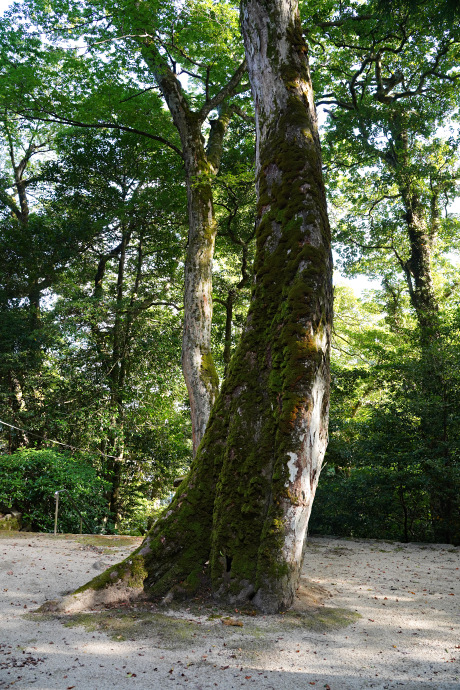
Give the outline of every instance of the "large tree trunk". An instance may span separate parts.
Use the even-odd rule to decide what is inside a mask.
[[[195,590],[204,577],[220,600],[240,604],[250,601],[264,612],[276,612],[291,605],[298,581],[308,521],[326,447],[329,393],[329,350],[332,309],[330,241],[315,111],[305,47],[295,1],[277,0],[267,5],[259,0],[243,0],[241,16],[257,118],[257,157],[258,213],[256,279],[246,325],[188,478],[183,482],[166,514],[155,524],[139,550],[124,562],[81,588],[89,593],[97,589],[99,601],[121,581],[142,583],[148,594],[157,595]]]
[[[257,251],[255,266],[256,282],[244,334],[230,367],[222,395],[227,414],[228,431],[214,511],[211,560],[213,584],[218,594],[233,602],[250,598],[260,609],[272,612],[291,605],[299,576],[307,525],[326,447],[329,392],[329,348],[332,306],[330,241],[314,102],[305,47],[295,2],[281,0],[268,4],[255,0],[243,0],[241,7],[246,54],[256,113],[258,210]]]

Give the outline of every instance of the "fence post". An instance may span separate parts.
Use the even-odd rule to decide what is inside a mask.
[[[57,490],[55,493],[56,504],[55,509],[55,515],[54,532],[54,536],[58,535],[57,534],[57,530],[58,512],[59,497],[59,493]]]

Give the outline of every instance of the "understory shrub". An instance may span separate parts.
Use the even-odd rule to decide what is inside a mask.
[[[84,533],[90,527],[93,532],[100,531],[107,511],[107,500],[104,494],[107,490],[109,484],[99,477],[96,471],[84,458],[48,449],[39,450],[29,449],[22,449],[10,454],[0,454],[0,504],[6,509],[15,509],[22,513],[23,528],[33,531],[51,532],[54,528],[55,502],[55,491],[67,490],[59,495],[59,509],[58,532],[78,533],[80,529],[80,518],[69,498],[69,494],[77,505],[88,527],[83,524]]]

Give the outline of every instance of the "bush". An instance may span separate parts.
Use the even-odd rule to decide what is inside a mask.
[[[95,533],[101,524],[107,511],[107,501],[104,496],[109,484],[97,476],[97,471],[82,458],[48,449],[41,450],[23,449],[9,455],[0,455],[0,503],[9,509],[14,508],[22,513],[23,528],[33,531],[49,532],[54,530],[55,498],[55,491],[64,489],[68,492],[60,494],[58,528],[60,532],[78,533],[80,529],[80,518],[68,496],[75,501],[85,521]],[[83,523],[83,531],[88,530]]]
[[[408,467],[403,470],[393,467],[388,468],[374,466],[370,467],[353,468],[349,472],[336,474],[325,472],[320,479],[309,525],[310,534],[322,534],[358,538],[387,539],[406,542],[411,541],[433,541],[426,479],[421,471],[415,467]]]

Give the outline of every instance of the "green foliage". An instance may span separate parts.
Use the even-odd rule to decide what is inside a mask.
[[[124,528],[129,529],[136,507],[168,492],[176,475],[182,474],[190,459],[190,430],[184,405],[185,390],[180,369],[180,313],[184,224],[180,209],[185,207],[184,188],[173,178],[181,175],[174,157],[166,152],[159,155],[150,142],[141,144],[132,134],[61,128],[54,140],[56,158],[42,162],[40,169],[48,190],[37,209],[59,229],[52,238],[47,235],[44,221],[36,233],[45,255],[49,240],[51,269],[38,274],[37,303],[42,308],[32,311],[29,299],[20,300],[24,284],[27,296],[28,268],[39,270],[45,259],[38,263],[29,220],[23,234],[29,239],[30,263],[26,243],[14,243],[14,233],[6,234],[6,220],[0,230],[6,257],[15,256],[14,273],[6,262],[0,280],[6,298],[0,303],[1,360],[0,365],[0,417],[32,433],[11,432],[5,439],[10,450],[33,443],[37,437],[53,438],[93,454],[96,470],[113,485]],[[61,234],[68,235],[72,250],[63,256]],[[77,228],[85,239],[84,252],[73,234]],[[52,300],[46,300],[45,288],[52,288]],[[114,530],[114,516],[106,526]],[[147,522],[144,514],[138,524]]]
[[[100,478],[87,459],[51,450],[22,449],[12,454],[0,455],[0,504],[10,508],[14,508],[22,513],[23,527],[31,531],[49,532],[54,529],[55,496],[53,492],[65,489],[76,503],[83,517],[90,526],[94,526],[94,531],[100,531],[106,514],[107,502],[104,494],[108,487],[107,482]],[[78,533],[80,529],[80,517],[65,493],[61,493],[59,501],[60,505],[58,527],[60,532]]]
[[[187,246],[186,197],[180,139],[160,90],[156,73],[163,63],[180,79],[186,106],[196,111],[220,92],[243,59],[237,4],[191,0],[174,7],[164,2],[141,4],[125,0],[78,1],[45,3],[33,0],[11,9],[0,23],[2,42],[0,57],[2,112],[14,114],[23,136],[16,136],[15,147],[24,144],[24,131],[35,127],[38,143],[45,137],[50,150],[34,169],[28,160],[26,185],[36,195],[34,209],[22,234],[15,228],[9,232],[11,204],[17,203],[18,189],[7,199],[0,197],[6,248],[13,256],[2,276],[6,293],[1,330],[10,335],[5,341],[5,365],[0,384],[0,411],[5,419],[42,436],[54,438],[94,454],[96,468],[111,484],[111,529],[119,516],[123,529],[142,529],[147,519],[144,507],[168,492],[176,475],[184,473],[190,460],[190,427],[185,389],[180,368],[184,262]],[[246,245],[223,241],[216,294],[225,296],[239,280],[240,262],[244,263],[243,278],[250,275],[251,251],[248,247],[253,231],[253,136],[242,115],[234,129],[222,165],[226,185],[237,189],[234,235]],[[28,344],[38,334],[29,317],[29,274],[39,282],[37,300],[41,310],[34,371],[26,360]],[[236,343],[248,292],[235,302],[235,324],[229,346]],[[11,187],[7,136],[1,180],[5,194]],[[224,322],[217,319],[214,342],[216,352],[223,351],[219,336]],[[213,129],[214,107],[202,126],[203,138]],[[231,102],[245,105],[247,85]],[[11,301],[13,283],[22,285],[16,302]],[[31,438],[18,434],[15,445],[29,445]],[[25,238],[13,253],[13,236]],[[76,43],[85,42],[89,51],[74,50]],[[36,65],[27,62],[32,54]]]
[[[460,544],[460,431],[458,411],[460,407],[460,354],[457,346],[460,336],[459,313],[444,312],[444,323],[437,340],[430,348],[421,348],[416,329],[398,329],[397,335],[381,326],[381,336],[372,343],[373,326],[363,326],[358,320],[346,330],[348,354],[341,348],[333,364],[334,384],[331,403],[330,442],[326,456],[327,463],[320,480],[310,523],[310,531],[344,536],[395,539],[403,541],[430,541]],[[343,295],[339,302],[338,324],[346,322]],[[363,305],[355,301],[354,314],[363,313]]]
[[[146,498],[139,490],[134,496],[132,491],[126,504],[127,509],[123,510],[123,516],[118,525],[117,533],[122,534],[137,536],[145,535],[153,523],[163,511],[164,507],[159,504],[159,501],[152,501]]]
[[[429,499],[425,480],[421,475],[420,468],[408,467],[400,471],[396,467],[382,468],[375,463],[370,466],[351,469],[347,474],[330,474],[325,470],[316,494],[314,506],[309,527],[311,533],[328,534],[357,538],[390,539],[400,541],[433,541],[429,508]]]
[[[423,11],[411,13],[403,3],[380,15],[373,1],[340,3],[318,0],[304,4],[305,24],[312,47],[313,71],[318,104],[323,105],[329,114],[323,140],[328,190],[336,214],[335,237],[340,267],[352,274],[359,273],[384,280],[392,290],[399,291],[403,280],[420,326],[429,323],[439,304],[439,290],[444,281],[451,282],[452,270],[444,271],[449,251],[458,247],[458,218],[448,208],[458,192],[458,128],[456,124],[458,101],[458,50],[460,35],[457,23],[445,27],[437,21],[443,2],[415,2]]]

